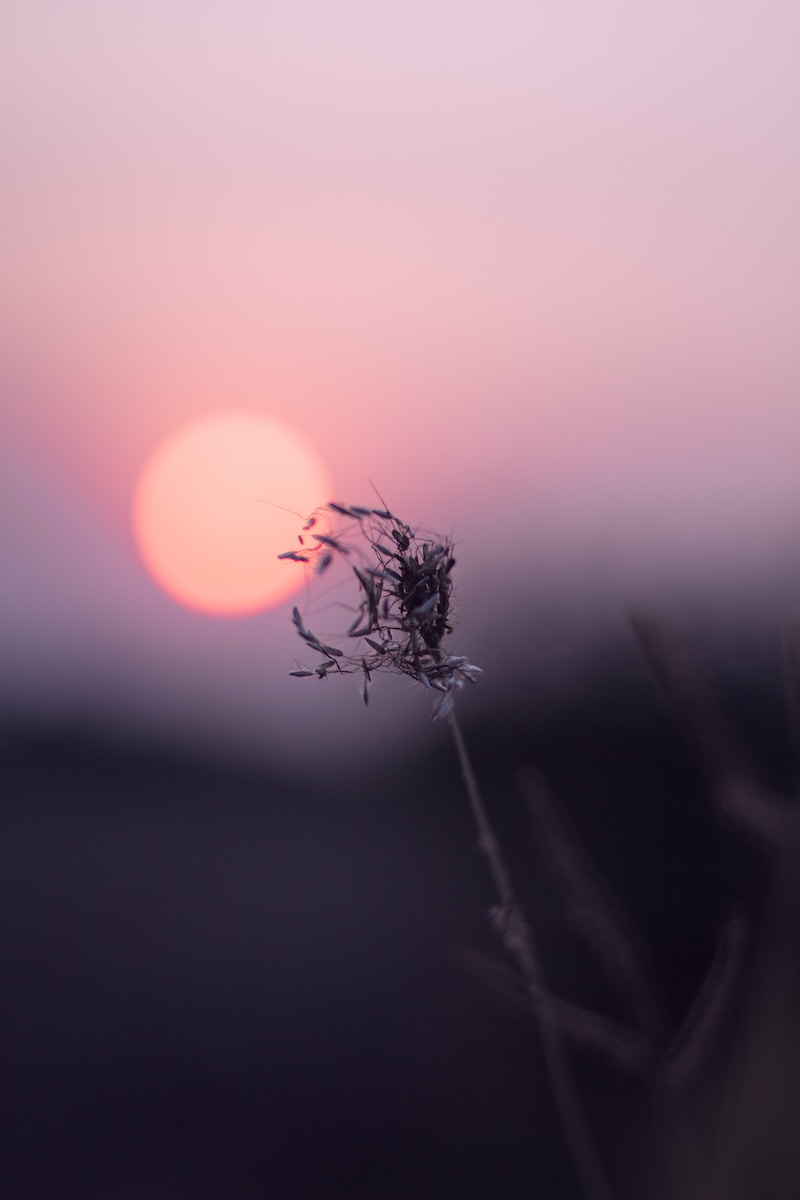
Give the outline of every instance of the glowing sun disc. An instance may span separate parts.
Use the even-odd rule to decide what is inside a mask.
[[[297,539],[302,517],[327,500],[330,493],[329,475],[317,451],[299,432],[280,420],[249,411],[228,411],[205,416],[184,425],[158,445],[142,469],[134,495],[132,517],[135,540],[144,564],[157,583],[174,599],[191,608],[222,615],[240,615],[275,606],[302,587],[305,573],[299,565],[277,560],[277,555],[290,548],[300,549]]]

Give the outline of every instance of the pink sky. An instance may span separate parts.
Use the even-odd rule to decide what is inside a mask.
[[[765,543],[790,542],[800,505],[800,359],[796,324],[800,304],[800,86],[796,64],[800,17],[790,2],[510,5],[465,2],[296,4],[148,2],[128,6],[19,0],[0,15],[0,147],[4,180],[0,234],[0,393],[5,453],[25,477],[50,481],[39,527],[53,526],[71,506],[113,547],[120,579],[138,579],[128,510],[138,471],[154,444],[182,421],[214,408],[255,407],[296,423],[324,454],[340,498],[362,503],[372,478],[404,517],[456,532],[466,567],[494,577],[501,563],[548,564],[655,562],[678,573],[705,569],[710,555],[758,565]],[[166,610],[142,575],[140,599],[106,615],[112,641],[175,646],[176,661],[190,662],[196,617]],[[65,566],[40,543],[38,552],[49,582],[20,568],[0,638],[14,645],[58,614]],[[269,614],[258,628],[267,670],[294,653],[281,614]],[[103,595],[110,561],[97,544],[82,568]],[[217,673],[232,638],[253,647],[248,624],[235,633],[215,624]],[[18,513],[22,498],[8,474],[4,506]],[[3,538],[22,546],[26,535],[7,515]],[[257,683],[250,681],[245,703],[258,703]]]

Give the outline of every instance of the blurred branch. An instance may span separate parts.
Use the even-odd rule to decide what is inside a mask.
[[[774,848],[780,844],[787,831],[790,815],[781,799],[766,791],[758,782],[696,661],[673,639],[664,634],[654,622],[638,615],[630,615],[630,625],[645,663],[656,682],[677,723],[697,751],[706,771],[713,800],[719,817],[751,840]]]
[[[548,1008],[550,1018],[569,1042],[577,1049],[587,1052],[630,1075],[642,1076],[652,1067],[657,1057],[656,1049],[647,1039],[619,1024],[572,1003],[550,996]],[[530,1000],[516,973],[504,964],[487,955],[467,947],[459,947],[454,955],[460,966],[482,982],[504,1003],[521,1015],[531,1016]]]
[[[558,802],[541,776],[527,766],[516,773],[516,781],[526,803],[536,837],[536,845],[555,877],[571,923],[597,961],[631,1021],[649,1041],[660,1043],[666,1038],[668,1023],[665,1007],[656,984],[648,950],[630,918],[603,883],[580,839],[563,804]]]
[[[534,936],[516,900],[507,868],[481,796],[472,764],[454,710],[447,715],[470,805],[479,835],[479,845],[487,860],[500,904],[491,910],[493,923],[506,948],[516,961],[524,979],[533,1013],[537,1019],[545,1061],[566,1142],[587,1200],[611,1200],[612,1194],[604,1166],[598,1154],[557,1022],[553,1017],[552,1002]]]
[[[712,960],[702,985],[665,1055],[661,1072],[663,1083],[672,1090],[684,1088],[696,1079],[716,1048],[732,1017],[734,1005],[744,974],[744,963],[750,935],[750,924],[742,907],[738,906],[720,931]]]

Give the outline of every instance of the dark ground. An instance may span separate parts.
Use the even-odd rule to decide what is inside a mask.
[[[573,1200],[581,1195],[556,1118],[535,1026],[502,967],[507,961],[486,916],[494,899],[475,839],[447,727],[426,758],[408,744],[372,776],[333,757],[327,784],[313,785],[223,762],[61,728],[7,730],[0,761],[2,841],[1,909],[2,1193],[7,1200],[251,1200],[434,1200]],[[774,1068],[797,1051],[796,929],[791,898],[767,903],[775,853],[717,819],[707,778],[646,675],[597,661],[582,689],[549,710],[528,711],[519,697],[492,722],[466,723],[465,735],[557,994],[591,1011],[629,1023],[592,926],[591,869],[581,860],[564,883],[531,823],[513,779],[526,763],[540,769],[578,833],[567,837],[567,856],[585,846],[600,877],[599,910],[611,913],[613,893],[649,949],[667,1017],[659,1054],[683,1021],[707,973],[720,930],[742,930],[748,946],[721,958],[720,1005],[696,1025],[674,1106],[704,1148],[720,1128],[723,1161],[735,1142],[739,1157],[727,1200],[800,1195],[800,1177],[775,1112],[800,1112],[799,1075]],[[652,1138],[654,1100],[669,1073],[666,1063],[629,1074],[610,1062],[611,1044],[572,1059],[618,1200],[668,1196],[668,1164],[682,1161],[681,1138],[663,1155]],[[778,658],[717,672],[727,711],[768,785],[790,792],[794,783]],[[752,1032],[777,994],[774,1044],[763,1046]],[[702,1196],[714,1194],[701,1166]]]

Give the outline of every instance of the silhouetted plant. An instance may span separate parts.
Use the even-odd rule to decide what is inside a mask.
[[[361,653],[352,654],[323,640],[307,628],[298,607],[293,608],[293,624],[306,647],[322,657],[314,668],[300,667],[289,674],[304,677],[362,672],[364,703],[368,702],[371,677],[380,670],[401,673],[436,693],[431,717],[448,720],[478,834],[478,844],[487,859],[499,902],[489,911],[492,924],[518,968],[539,1027],[546,1064],[564,1134],[587,1200],[611,1200],[612,1194],[587,1121],[564,1048],[558,1014],[549,993],[533,933],[517,901],[507,867],[484,804],[455,713],[454,698],[465,683],[475,683],[481,671],[464,656],[448,654],[443,643],[452,629],[453,568],[455,564],[452,542],[447,537],[419,537],[411,527],[386,510],[330,502],[326,511],[351,522],[345,533],[316,532],[322,509],[308,519],[299,537],[299,548],[284,552],[279,558],[302,563],[319,575],[327,571],[337,557],[350,563],[358,591],[357,615],[343,636],[361,643]]]
[[[357,614],[343,636],[359,648],[354,653],[320,639],[307,628],[298,608],[292,610],[295,627],[306,648],[321,656],[320,663],[290,672],[297,677],[361,672],[365,704],[373,675],[381,670],[403,674],[434,693],[433,718],[445,718],[451,730],[482,850],[488,862],[498,900],[488,915],[516,969],[471,950],[461,951],[461,962],[537,1020],[553,1094],[573,1161],[587,1200],[610,1200],[611,1192],[573,1077],[565,1046],[587,1051],[627,1075],[640,1078],[652,1092],[669,1140],[666,1191],[675,1200],[727,1200],[755,1196],[734,1163],[742,1157],[742,1139],[736,1136],[735,1087],[725,1088],[713,1143],[703,1148],[685,1115],[685,1098],[709,1069],[740,998],[751,931],[750,915],[737,903],[719,929],[715,951],[696,995],[677,1025],[670,1018],[646,946],[631,920],[596,870],[561,804],[535,769],[526,766],[517,772],[516,782],[528,809],[538,853],[555,876],[566,917],[602,970],[623,1015],[615,1021],[550,993],[534,936],[516,897],[507,867],[484,805],[453,706],[463,684],[476,682],[481,669],[444,648],[453,627],[453,546],[449,538],[421,537],[387,510],[330,503],[326,512],[351,522],[344,534],[315,532],[320,512],[308,519],[296,549],[281,555],[323,575],[338,558],[349,565],[358,588]],[[800,920],[800,892],[795,883],[799,824],[793,807],[760,784],[693,656],[655,623],[637,615],[629,623],[647,669],[703,765],[713,808],[719,820],[760,850],[789,855],[791,879],[782,886]],[[800,637],[786,638],[787,687],[791,732],[800,751]],[[779,1053],[756,1029],[738,1067],[741,1077],[759,1073],[753,1063],[755,1052]],[[786,1186],[778,1163],[771,1170],[778,1187]],[[783,979],[781,966],[773,960],[771,970]],[[770,1003],[787,1020],[778,998]]]
[[[443,640],[452,630],[452,570],[455,564],[451,540],[419,538],[411,528],[386,510],[328,503],[327,510],[351,520],[350,535],[314,532],[320,517],[312,516],[303,528],[302,549],[288,551],[278,557],[312,565],[317,575],[326,571],[337,555],[348,560],[357,555],[360,564],[350,563],[359,594],[356,616],[345,635],[362,646],[359,654],[346,654],[342,648],[325,643],[306,628],[298,608],[293,609],[294,625],[305,646],[323,657],[313,670],[304,667],[289,673],[293,675],[326,677],[330,672],[363,674],[363,701],[367,703],[372,675],[383,670],[403,674],[437,693],[431,717],[444,718],[451,709],[458,690],[467,682],[474,683],[482,671],[463,656],[446,654]]]

